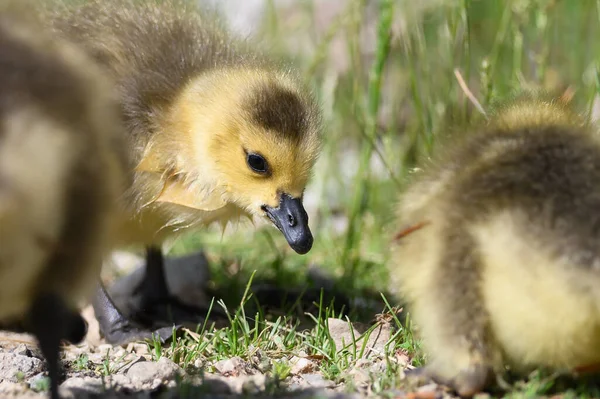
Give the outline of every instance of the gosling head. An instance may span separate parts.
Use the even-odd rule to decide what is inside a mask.
[[[212,176],[210,185],[212,194],[217,192],[224,204],[232,204],[252,216],[263,218],[271,222],[282,232],[292,249],[301,255],[306,253],[312,248],[313,238],[308,222],[308,217],[303,205],[303,195],[320,150],[320,114],[318,106],[309,92],[293,78],[284,73],[265,70],[240,69],[215,72],[203,78],[199,78],[189,86],[179,103],[177,121],[186,123],[177,127],[180,132],[185,129],[192,145],[186,149],[186,165],[193,164],[195,171],[191,180],[205,180],[208,175]]]
[[[231,201],[255,215],[269,219],[283,234],[292,249],[301,255],[306,253],[312,248],[313,238],[308,222],[308,216],[303,205],[303,195],[319,150],[317,109],[310,98],[296,85],[280,78],[258,80],[241,96],[237,115],[232,116],[226,135],[214,135],[212,143],[213,153]]]

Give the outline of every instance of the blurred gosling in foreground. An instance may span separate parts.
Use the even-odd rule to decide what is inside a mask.
[[[101,261],[109,242],[118,196],[124,189],[125,156],[109,149],[123,147],[120,141],[118,110],[108,91],[111,86],[95,65],[71,45],[55,38],[40,29],[41,25],[29,8],[21,0],[13,2],[3,1],[0,6],[0,325],[10,328],[14,326],[35,335],[48,365],[51,382],[50,393],[52,398],[58,398],[59,346],[62,340],[79,341],[85,336],[86,326],[77,309],[81,301],[88,299],[100,272]]]

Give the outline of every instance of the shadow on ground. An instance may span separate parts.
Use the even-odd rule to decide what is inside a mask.
[[[318,398],[343,399],[358,398],[358,395],[333,392],[328,392],[318,388],[308,388],[292,390],[288,390],[284,387],[272,387],[262,388],[250,383],[237,392],[233,391],[230,385],[217,378],[206,377],[202,382],[193,383],[185,382],[174,386],[162,385],[154,389],[147,389],[139,390],[118,388],[114,389],[103,389],[97,392],[90,392],[90,387],[66,389],[60,390],[64,398],[101,399],[112,399],[131,398],[140,399],[144,398],[169,399],[205,398],[209,399],[226,398],[231,399],[252,397],[257,398],[282,398],[299,399]]]
[[[327,317],[348,318],[353,322],[372,323],[376,315],[387,309],[381,292],[372,290],[353,290],[346,281],[326,275],[321,269],[314,267],[309,270],[303,284],[291,283],[298,280],[297,276],[279,276],[278,279],[255,277],[249,290],[246,294],[248,276],[221,277],[213,281],[210,274],[209,262],[203,252],[199,251],[184,256],[166,258],[165,267],[167,283],[171,292],[183,302],[189,305],[209,308],[211,300],[215,301],[209,320],[219,326],[227,322],[221,306],[215,303],[221,300],[230,314],[234,314],[239,308],[245,293],[247,299],[244,306],[245,314],[253,318],[258,312],[267,320],[282,316],[292,317],[307,327],[314,322],[307,314],[317,317],[320,314]],[[110,293],[118,308],[128,315],[136,305],[134,292],[141,280],[143,259],[140,259],[133,272],[118,280],[108,288]],[[397,303],[396,299],[389,293],[382,293],[392,306]],[[196,324],[202,324],[205,320],[198,320]]]

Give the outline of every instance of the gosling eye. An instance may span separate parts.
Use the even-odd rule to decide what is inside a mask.
[[[248,166],[256,173],[265,174],[268,172],[268,166],[267,162],[261,155],[253,153],[249,153],[246,158]]]

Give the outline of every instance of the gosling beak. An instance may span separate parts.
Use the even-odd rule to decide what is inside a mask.
[[[311,249],[313,242],[313,237],[308,225],[308,216],[304,208],[300,198],[293,198],[284,193],[280,198],[280,203],[277,208],[273,208],[266,205],[262,207],[268,217],[283,234],[292,249],[299,254],[306,254]]]

